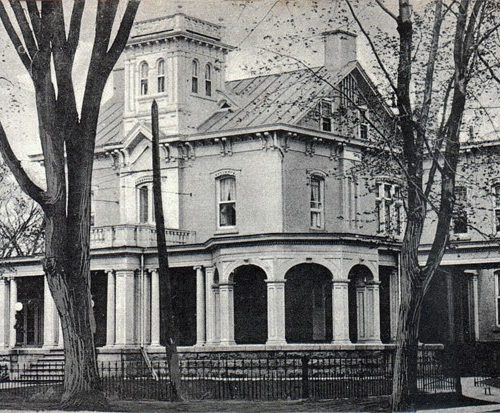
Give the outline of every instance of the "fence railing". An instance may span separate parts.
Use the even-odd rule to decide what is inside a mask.
[[[214,353],[194,353],[182,355],[180,362],[181,380],[181,392],[186,399],[215,399],[222,400],[237,399],[260,400],[297,399],[309,398],[316,399],[334,399],[388,395],[391,391],[392,379],[393,354],[391,350],[374,351],[290,352]],[[106,395],[122,399],[144,399],[169,400],[172,395],[166,360],[153,360],[150,367],[143,360],[98,363],[102,387]],[[0,371],[0,392],[9,391],[15,394],[31,394],[47,386],[62,384],[63,378],[61,366],[47,363],[33,371],[27,366],[14,365]],[[444,366],[441,352],[437,350],[422,350],[419,355],[418,388],[423,393],[451,392],[455,390],[453,378]],[[151,368],[156,372],[156,378],[151,375]]]

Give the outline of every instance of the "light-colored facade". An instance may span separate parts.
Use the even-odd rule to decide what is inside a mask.
[[[113,79],[114,95],[101,109],[93,180],[91,246],[92,291],[96,324],[96,342],[102,355],[141,347],[160,352],[160,289],[153,217],[150,107],[154,98],[158,103],[161,136],[163,197],[180,345],[187,351],[228,349],[339,348],[346,346],[382,346],[395,338],[399,290],[398,252],[403,220],[397,180],[355,171],[372,132],[362,117],[368,116],[382,127],[390,123],[392,113],[386,108],[356,59],[356,37],[340,30],[325,33],[325,63],[324,67],[227,82],[225,78],[225,57],[233,49],[221,41],[221,27],[180,14],[137,23]],[[59,320],[37,257],[13,259],[0,282],[0,354],[61,347]],[[495,339],[491,324],[479,296],[493,300],[494,269],[500,266],[498,246],[473,237],[461,240],[445,258],[444,266],[465,272],[467,279],[468,309],[476,340]],[[448,309],[456,305],[451,284],[438,291]],[[367,103],[362,113],[349,104],[349,99]],[[338,116],[357,118],[351,122],[338,122]],[[426,336],[433,341],[435,330]],[[446,318],[449,323],[456,309]]]

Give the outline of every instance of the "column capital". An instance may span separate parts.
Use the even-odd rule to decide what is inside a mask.
[[[116,271],[113,269],[106,269],[104,270],[107,275],[111,275],[109,274],[113,275]]]
[[[343,284],[348,285],[351,281],[352,280],[346,279],[332,279],[332,284]]]
[[[193,266],[193,270],[198,271],[198,270],[202,270],[203,268],[203,266],[201,265],[195,265],[197,266]]]
[[[216,266],[206,266],[205,268],[205,272],[208,274],[214,274],[216,269]]]
[[[228,282],[224,283],[219,283],[218,286],[220,288],[225,289],[223,288],[227,289],[235,287],[234,286],[234,282]]]
[[[464,270],[464,275],[472,277],[476,277],[479,276],[479,272],[480,271],[471,269],[472,270]]]
[[[284,284],[282,285],[286,284],[286,280],[285,279],[279,280],[267,280],[266,278],[265,283],[268,284]]]

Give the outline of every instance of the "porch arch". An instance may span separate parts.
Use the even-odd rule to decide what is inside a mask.
[[[230,279],[234,284],[234,337],[236,344],[265,344],[268,334],[267,289],[266,283],[267,275],[265,271],[260,267],[256,265],[243,265],[234,269],[231,274]]]
[[[314,263],[301,263],[289,269],[285,275],[285,335],[288,343],[301,343],[330,342],[332,338],[332,274],[326,267]]]

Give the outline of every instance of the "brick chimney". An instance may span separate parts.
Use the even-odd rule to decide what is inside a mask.
[[[324,40],[324,65],[330,72],[336,72],[348,63],[357,60],[357,40],[356,42],[357,35],[348,31],[336,29],[331,31],[323,32]]]

